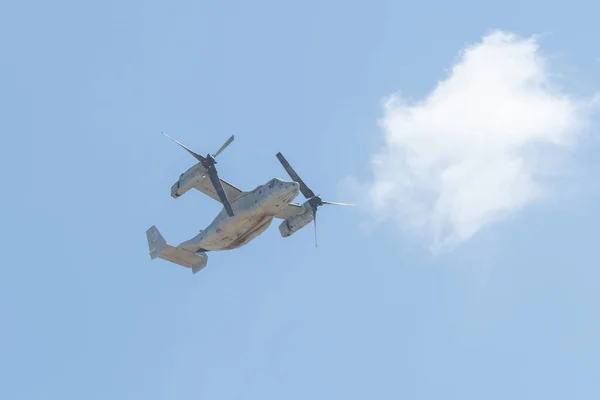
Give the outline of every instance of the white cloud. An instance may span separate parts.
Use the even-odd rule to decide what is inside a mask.
[[[493,32],[478,43],[465,49],[445,80],[439,82],[433,91],[421,102],[409,102],[397,94],[388,98],[384,107],[384,116],[380,123],[385,135],[385,147],[373,160],[374,181],[370,189],[371,200],[379,216],[392,216],[402,224],[432,236],[433,248],[452,247],[468,239],[485,226],[506,217],[543,198],[547,188],[541,180],[554,164],[553,150],[571,148],[588,124],[589,102],[576,99],[555,87],[545,58],[541,55],[535,38],[524,39],[506,32]]]

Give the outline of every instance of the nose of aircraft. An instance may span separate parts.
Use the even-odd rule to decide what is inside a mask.
[[[289,183],[290,187],[290,189],[296,196],[299,192],[299,189],[300,185],[296,182],[291,182]]]
[[[283,182],[284,186],[286,190],[286,201],[290,201],[292,200],[298,195],[299,191],[299,184],[296,182]]]

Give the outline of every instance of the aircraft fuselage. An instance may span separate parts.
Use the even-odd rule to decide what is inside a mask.
[[[299,185],[295,182],[288,182],[275,178],[251,191],[245,192],[238,198],[230,203],[235,215],[231,218],[224,209],[220,212],[210,225],[193,238],[180,244],[178,247],[194,252],[229,250],[241,247],[257,237],[269,227],[273,218],[280,210],[291,202],[299,194]]]

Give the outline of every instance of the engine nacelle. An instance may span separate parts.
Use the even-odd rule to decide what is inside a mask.
[[[203,178],[204,178],[205,174],[200,165],[201,164],[197,164],[181,175],[180,174],[179,180],[172,186],[171,191],[171,195],[174,199],[182,195],[200,183]]]
[[[313,220],[313,212],[311,207],[306,201],[303,205],[303,209],[304,209],[302,213],[284,220],[279,226],[279,229],[282,237],[287,237],[291,235],[307,225]]]

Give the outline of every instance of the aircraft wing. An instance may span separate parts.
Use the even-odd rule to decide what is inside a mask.
[[[221,202],[218,194],[204,168],[198,163],[180,176],[178,181],[171,187],[171,196],[177,198],[193,188],[219,202]],[[244,192],[230,183],[220,178],[221,183],[229,201],[232,202],[239,198]]]
[[[290,203],[282,209],[278,214],[274,216],[274,218],[283,219],[287,219],[296,215],[301,214],[305,212],[305,208],[300,204],[292,203]]]
[[[212,183],[208,177],[207,177],[200,180],[193,188],[197,190],[219,202],[221,202],[217,193]],[[232,202],[241,196],[243,192],[238,188],[224,180],[220,179],[222,185],[229,201]]]

